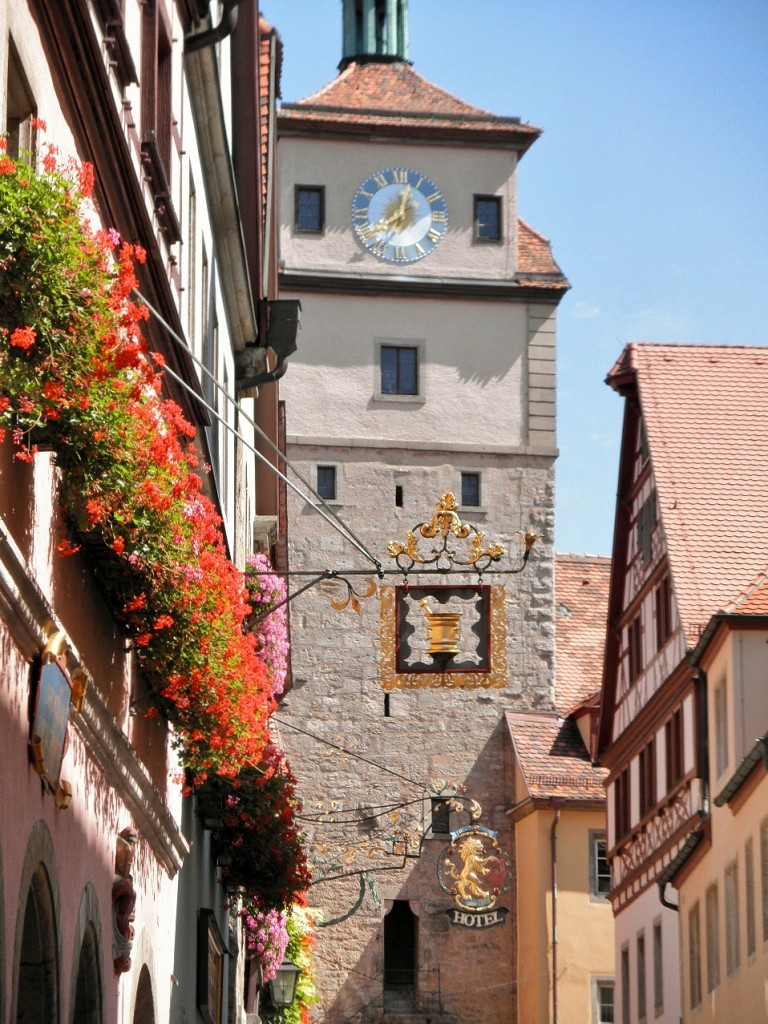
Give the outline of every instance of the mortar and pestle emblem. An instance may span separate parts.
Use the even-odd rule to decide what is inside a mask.
[[[427,627],[428,653],[438,665],[441,671],[445,671],[449,662],[459,653],[460,621],[462,617],[462,612],[431,611],[426,598],[418,602],[426,619]]]

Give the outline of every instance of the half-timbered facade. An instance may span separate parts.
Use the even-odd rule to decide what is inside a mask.
[[[677,1023],[681,1012],[679,976],[679,917],[676,893],[669,885],[709,816],[709,797],[704,759],[706,699],[703,678],[689,656],[710,618],[744,588],[768,557],[768,531],[757,509],[768,488],[759,397],[768,381],[766,350],[732,347],[629,344],[606,380],[625,400],[599,742],[600,761],[607,767],[608,852],[612,870],[611,898],[616,918],[617,1002],[623,1024],[651,1017]]]

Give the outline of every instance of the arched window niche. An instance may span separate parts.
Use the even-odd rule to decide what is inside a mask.
[[[55,904],[48,872],[43,863],[38,863],[33,870],[24,902],[23,919],[18,962],[15,1021],[20,1024],[58,1024],[59,1015],[58,1002],[58,949]]]
[[[96,892],[92,885],[88,884],[83,892],[77,922],[74,949],[70,1024],[101,1024],[103,1011],[102,947],[98,902]]]

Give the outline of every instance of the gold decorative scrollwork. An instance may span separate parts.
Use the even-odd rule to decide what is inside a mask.
[[[347,594],[345,598],[341,598],[329,597],[329,603],[333,608],[340,611],[350,606],[352,610],[359,614],[360,610],[360,601],[370,598],[376,591],[376,583],[371,577],[365,580],[365,591],[360,593],[356,591],[348,580],[342,577],[335,577],[339,582],[343,582],[347,588]]]
[[[458,539],[465,539],[470,533],[471,527],[466,524],[462,524],[458,514],[458,503],[452,492],[444,492],[436,506],[436,510],[430,522],[420,524],[419,531],[424,538],[434,538],[438,532],[446,539],[449,532],[454,534]]]
[[[395,560],[399,569],[406,574],[416,566],[425,567],[427,571],[447,572],[455,568],[475,570],[479,577],[504,555],[504,547],[497,543],[485,543],[485,535],[470,524],[462,523],[458,513],[459,506],[453,493],[445,492],[437,503],[435,512],[429,522],[423,522],[406,531],[404,543],[390,541],[387,547],[388,555]],[[522,535],[524,539],[524,553],[521,567],[508,571],[513,573],[522,571],[528,559],[532,545],[538,539],[536,534],[529,530]],[[425,553],[419,551],[419,538],[431,540],[441,539],[442,543]],[[451,543],[451,538],[468,542],[463,551]]]

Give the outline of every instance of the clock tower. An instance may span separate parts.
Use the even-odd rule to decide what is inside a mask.
[[[449,1024],[508,1024],[515,1019],[516,937],[514,888],[505,889],[482,920],[457,904],[438,878],[462,870],[445,859],[451,832],[468,825],[466,813],[443,800],[456,791],[482,808],[481,825],[492,833],[499,878],[508,862],[520,879],[507,812],[516,800],[506,711],[553,708],[554,629],[553,568],[556,308],[568,285],[545,240],[518,215],[517,166],[541,130],[464,102],[420,76],[408,59],[407,0],[343,0],[343,54],[337,76],[312,96],[283,104],[278,113],[280,296],[302,301],[300,345],[282,382],[288,461],[318,495],[309,500],[287,491],[290,591],[322,578],[291,601],[293,689],[275,719],[298,781],[315,875],[309,901],[324,913],[315,948],[321,1004],[315,1018],[333,1024],[371,1024],[395,1018]],[[478,674],[425,673],[424,682],[400,687],[385,670],[387,584],[375,570],[395,568],[386,546],[429,518],[445,493],[455,494],[460,518],[506,548],[503,567],[518,563],[526,530],[539,535],[525,572],[501,578],[493,638],[505,670],[478,684]]]

